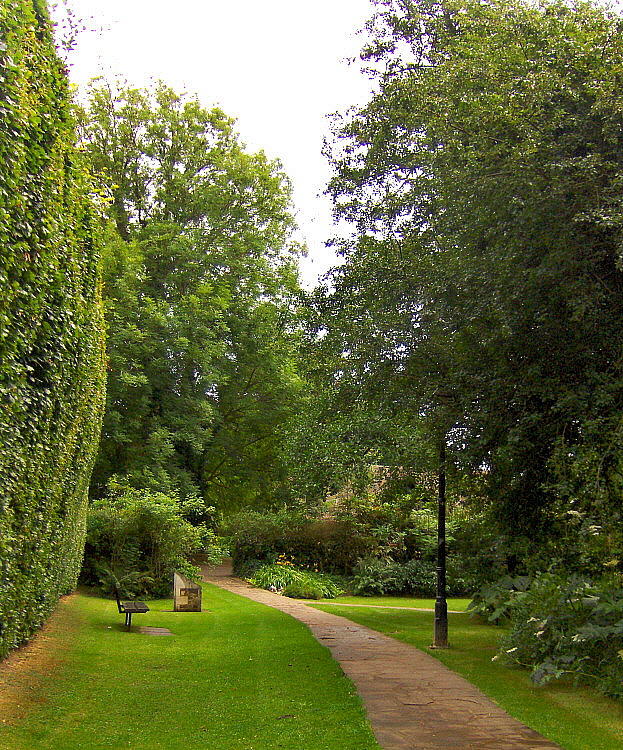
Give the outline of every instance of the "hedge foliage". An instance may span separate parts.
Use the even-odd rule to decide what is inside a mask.
[[[0,402],[0,477],[0,656],[29,637],[50,612],[59,596],[73,589],[78,575],[84,542],[87,489],[99,433],[105,387],[104,336],[98,256],[98,220],[87,172],[75,143],[75,133],[66,72],[58,57],[44,0],[0,0]]]

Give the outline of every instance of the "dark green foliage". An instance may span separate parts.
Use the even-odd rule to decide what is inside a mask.
[[[502,640],[500,657],[506,662],[531,668],[533,681],[542,684],[569,674],[578,682],[595,686],[607,695],[623,699],[623,594],[620,577],[595,583],[576,577],[565,579],[559,576],[544,574],[536,577],[528,591],[515,595],[511,611],[511,632]]]
[[[105,594],[112,595],[117,585],[129,595],[168,595],[172,587],[173,573],[176,570],[190,577],[198,577],[199,569],[189,563],[189,558],[204,548],[203,528],[193,526],[184,519],[182,506],[177,499],[157,492],[125,489],[113,493],[105,500],[99,501],[89,510],[84,565],[81,578],[87,584],[99,586]]]
[[[421,560],[416,560],[406,563],[401,563],[375,558],[367,558],[359,561],[354,571],[353,591],[354,595],[368,595],[413,594],[430,596],[434,594],[436,578],[433,566]],[[453,591],[450,585],[448,591]]]
[[[531,556],[547,537],[564,534],[568,509],[584,512],[605,533],[614,533],[621,523],[623,376],[621,346],[623,311],[621,164],[623,109],[617,95],[623,64],[623,36],[620,15],[592,3],[506,1],[416,2],[412,0],[380,0],[363,58],[376,77],[377,88],[367,105],[338,120],[332,156],[336,174],[331,186],[338,215],[352,222],[352,237],[341,245],[345,260],[317,300],[316,328],[325,332],[317,348],[327,364],[326,388],[336,391],[331,406],[345,425],[368,405],[369,424],[378,426],[406,464],[414,460],[413,435],[433,447],[446,432],[453,461],[486,480],[486,494],[510,537],[522,537],[523,552]],[[380,440],[360,429],[342,436],[349,446],[358,441],[376,451]],[[404,430],[387,431],[391,414]]]
[[[520,602],[515,619],[519,659],[534,668],[539,681],[566,671],[594,680],[613,695],[620,676],[618,606],[604,588],[593,607],[568,578],[570,570],[597,581],[608,571],[622,571],[621,509],[623,496],[623,360],[620,353],[623,328],[623,213],[621,204],[623,109],[618,92],[623,71],[623,28],[620,13],[591,2],[454,1],[380,0],[363,59],[376,72],[377,88],[368,104],[337,122],[333,154],[335,177],[331,186],[337,214],[353,222],[352,238],[342,244],[346,262],[335,271],[331,285],[317,295],[316,330],[326,329],[316,349],[327,365],[334,411],[359,415],[365,406],[383,428],[394,413],[406,436],[382,430],[410,462],[426,461],[426,453],[413,451],[412,435],[431,447],[446,438],[452,473],[470,473],[483,481],[485,505],[494,515],[504,544],[486,542],[492,571],[504,564],[515,582],[517,574],[560,570],[560,592],[551,578],[539,578],[526,597],[512,581],[483,592],[477,609],[496,620]],[[344,437],[365,447],[365,431]],[[379,447],[368,439],[368,452]]]
[[[44,1],[15,0],[0,3],[0,296],[0,475],[3,481],[0,502],[0,656],[29,637],[50,612],[59,596],[74,589],[81,561],[84,541],[87,489],[99,435],[104,394],[103,324],[98,258],[97,216],[89,197],[92,187],[75,142],[75,132],[65,70],[56,53]]]
[[[321,588],[312,582],[300,582],[296,581],[289,584],[283,589],[283,595],[292,598],[318,600],[323,599],[323,593]],[[333,598],[331,597],[324,597],[325,598]]]
[[[498,624],[505,622],[509,618],[517,596],[528,589],[532,581],[528,576],[504,576],[500,579],[484,585],[474,595],[467,610],[486,619],[491,623]]]
[[[437,544],[436,519],[431,508],[423,504],[418,511],[409,510],[408,497],[392,503],[381,503],[374,501],[354,501],[346,506],[333,509],[330,515],[319,517],[292,510],[283,510],[272,514],[250,511],[233,516],[229,524],[235,572],[247,577],[262,563],[273,563],[281,558],[308,569],[355,576],[356,594],[433,594],[435,589],[435,573]],[[448,588],[453,593],[472,593],[485,582],[495,579],[501,567],[498,550],[491,552],[483,516],[475,514],[448,520]]]
[[[434,596],[436,591],[436,562],[430,554],[404,562],[400,562],[376,557],[360,559],[353,570],[353,594],[368,596],[383,595],[403,595]],[[462,559],[451,559],[447,567],[447,591],[449,595],[459,595],[470,592],[474,586],[474,581],[462,575]]]
[[[236,515],[230,522],[231,548],[236,573],[250,561],[274,562],[280,555],[285,555],[298,565],[327,572],[342,574],[350,573],[357,560],[376,549],[378,545],[371,535],[360,528],[355,521],[311,518],[296,512],[285,510],[269,514],[250,511]]]

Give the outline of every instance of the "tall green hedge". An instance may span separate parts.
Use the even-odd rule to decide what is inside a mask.
[[[103,332],[97,240],[98,218],[90,196],[89,178],[76,145],[66,71],[55,50],[45,0],[0,0],[0,656],[29,637],[54,607],[57,598],[75,585],[83,553],[87,488],[99,434],[105,386]]]

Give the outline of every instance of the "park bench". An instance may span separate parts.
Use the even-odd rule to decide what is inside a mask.
[[[149,607],[142,601],[129,601],[121,602],[119,594],[119,590],[115,588],[116,599],[119,613],[125,614],[125,626],[129,628],[131,627],[131,619],[133,614],[138,613],[145,613],[149,611]]]

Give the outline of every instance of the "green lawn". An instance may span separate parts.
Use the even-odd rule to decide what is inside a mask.
[[[152,612],[134,618],[135,624],[170,628],[174,637],[153,637],[125,631],[114,602],[81,594],[60,606],[70,610],[54,621],[47,647],[61,656],[51,674],[33,681],[27,670],[9,675],[11,683],[22,681],[22,693],[30,708],[12,724],[0,724],[0,749],[5,750],[115,750],[128,747],[134,750],[259,750],[380,750],[371,732],[355,689],[325,649],[315,641],[305,626],[282,613],[211,586],[204,587],[204,613],[171,613],[172,601],[151,602]],[[69,615],[75,626],[65,629]]]
[[[623,746],[623,704],[608,699],[589,689],[560,684],[537,687],[532,684],[526,671],[509,668],[491,661],[502,629],[490,625],[477,623],[462,613],[449,616],[450,650],[428,651],[452,669],[472,682],[512,715],[568,750],[620,750]],[[340,615],[427,651],[432,639],[433,615],[425,612],[326,606],[314,603],[315,607],[331,613]]]
[[[386,596],[375,597],[361,596],[341,596],[331,600],[337,603],[350,604],[399,607],[406,607],[420,609],[434,609],[435,599],[427,599],[408,597]],[[467,598],[450,598],[447,600],[448,610],[465,611],[471,599]]]

